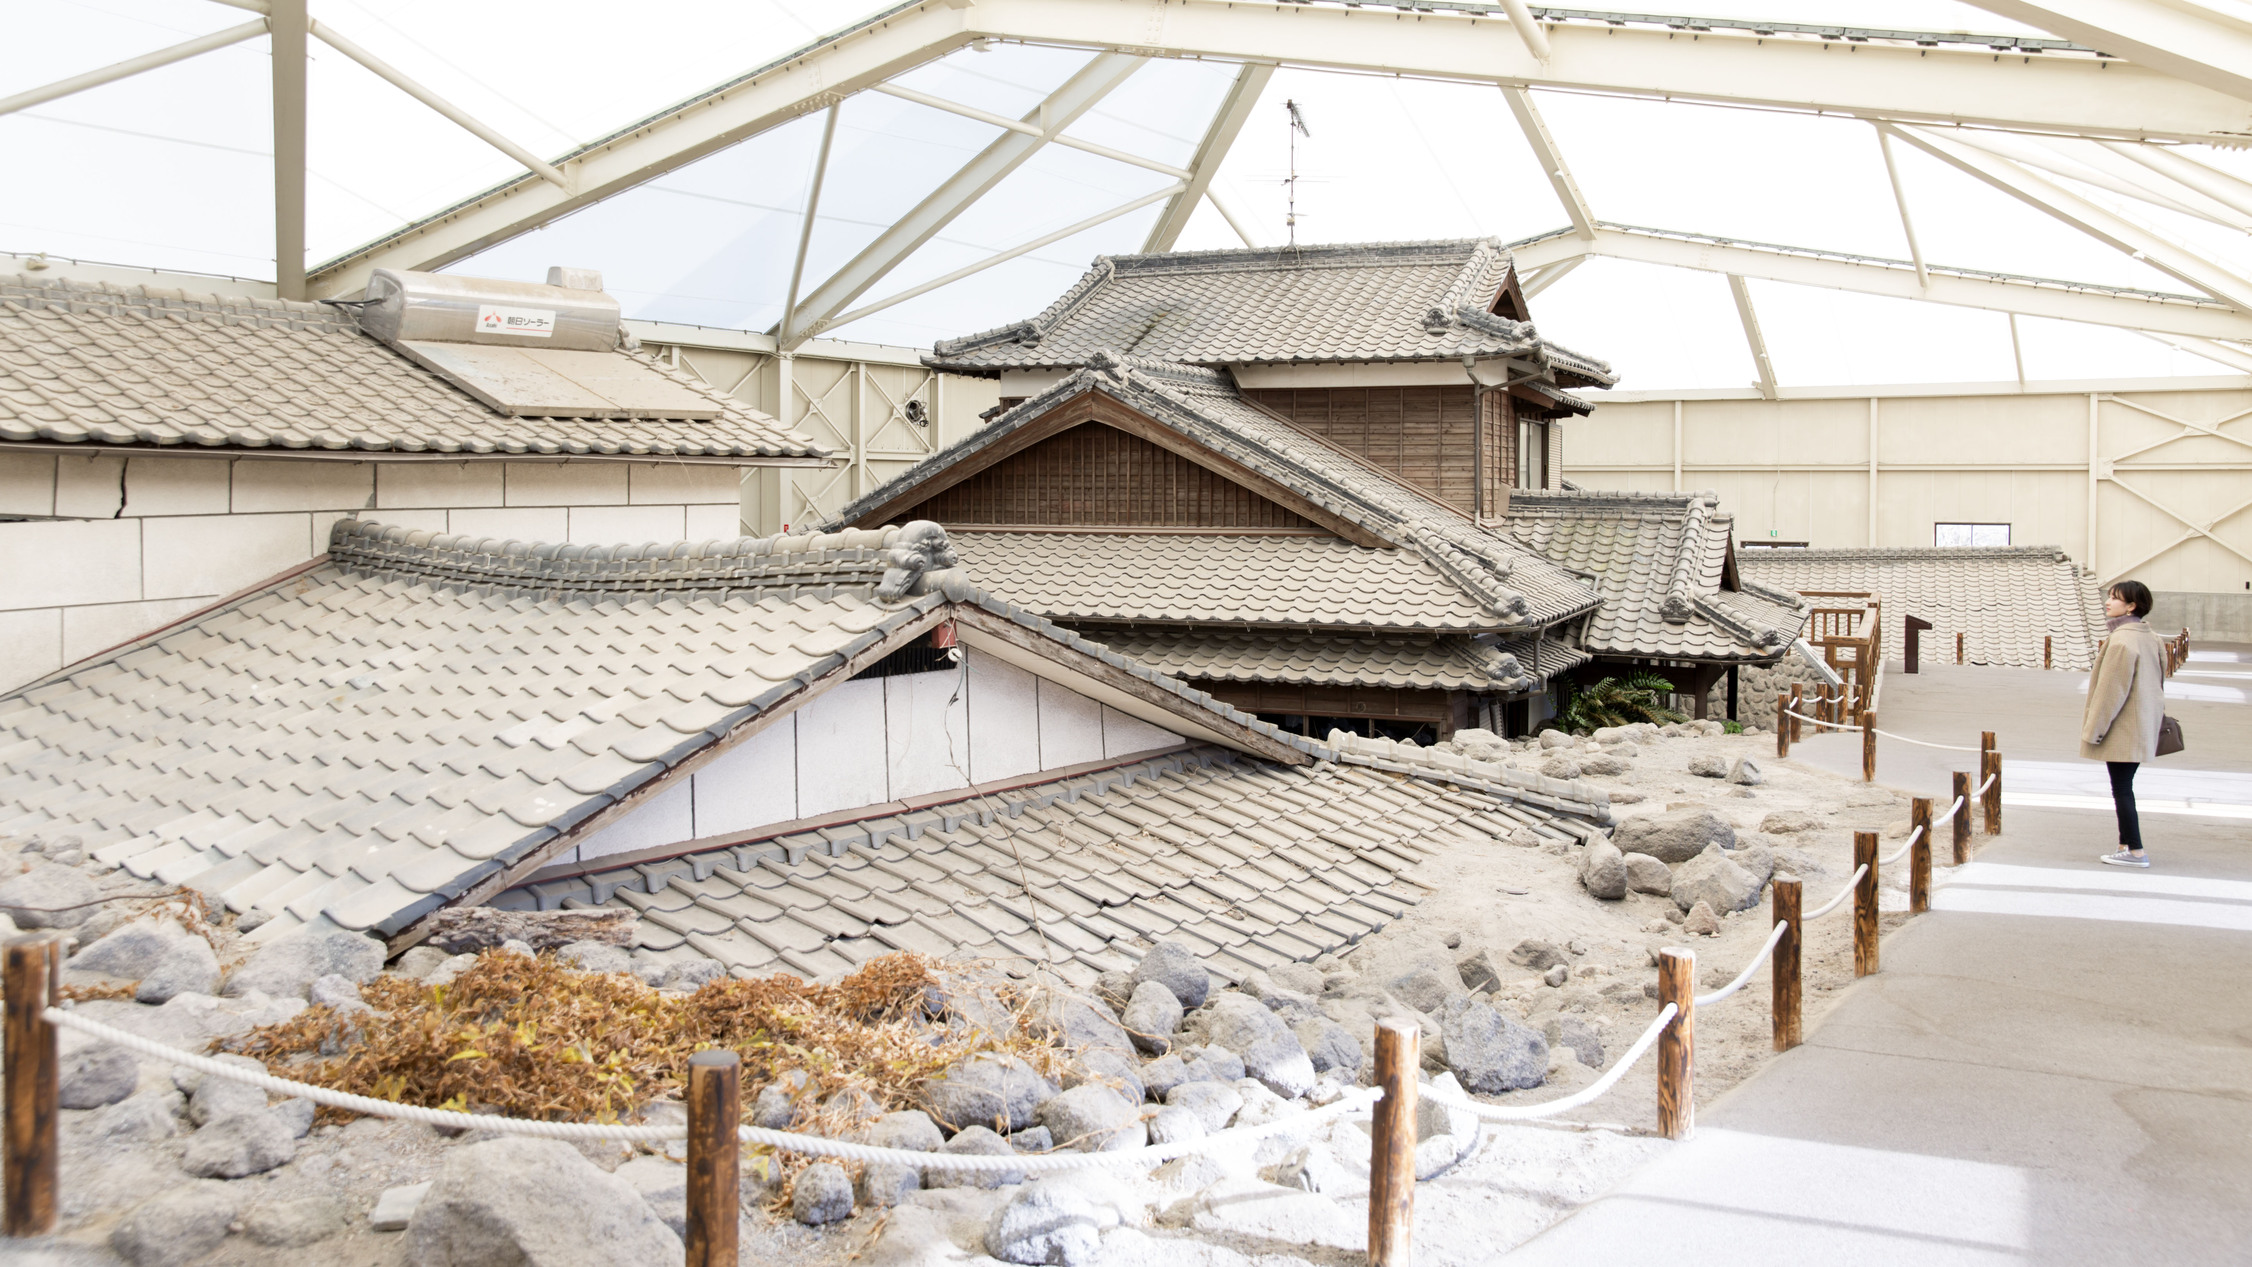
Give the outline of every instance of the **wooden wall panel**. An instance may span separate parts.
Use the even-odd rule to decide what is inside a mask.
[[[951,525],[1100,526],[1173,526],[1231,528],[1314,528],[1318,525],[1232,481],[1151,442],[1098,422],[1088,422],[1044,439],[895,516],[899,522],[920,517]]]
[[[1466,383],[1460,386],[1423,386],[1347,388],[1274,388],[1247,390],[1246,397],[1285,416],[1311,432],[1364,457],[1414,485],[1468,512],[1475,507],[1477,470],[1473,388]]]

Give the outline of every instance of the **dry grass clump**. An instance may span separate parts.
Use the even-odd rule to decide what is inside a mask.
[[[857,1089],[888,1110],[921,1103],[921,1084],[978,1049],[1007,1049],[1047,1067],[1057,1059],[1054,1050],[1016,1029],[997,1035],[933,1022],[949,987],[932,960],[908,952],[881,957],[833,986],[810,985],[792,976],[716,981],[687,996],[661,994],[628,975],[579,974],[548,958],[489,952],[447,986],[429,987],[398,977],[380,977],[364,989],[373,1013],[340,1014],[321,1006],[222,1043],[223,1048],[289,1067],[288,1077],[400,1103],[548,1120],[615,1121],[683,1088],[689,1056],[712,1047],[741,1053],[746,1113],[760,1088],[791,1070],[807,1075],[803,1127],[835,1130],[853,1120],[845,1105],[817,1109],[814,1098]]]

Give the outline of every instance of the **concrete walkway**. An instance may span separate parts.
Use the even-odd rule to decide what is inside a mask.
[[[1573,1264],[1649,1259],[1669,1263],[2252,1263],[2252,920],[2252,655],[2227,647],[2201,653],[2169,689],[2169,710],[2183,721],[2190,750],[2147,770],[2137,786],[2154,799],[2182,792],[2175,812],[2146,812],[2145,839],[2157,864],[2145,873],[2096,865],[2116,837],[2109,805],[2025,804],[2018,797],[2084,797],[2105,789],[2074,756],[2082,674],[1961,669],[1887,678],[1880,725],[1906,735],[1950,739],[1993,728],[2008,761],[2047,782],[2006,773],[2005,835],[1983,845],[1970,867],[1942,872],[1934,909],[1885,939],[1883,972],[1855,984],[1801,1046],[1705,1109],[1693,1140],[1519,1249],[1510,1262]],[[1880,781],[1935,797],[1958,755],[1889,744],[1880,751]],[[1835,738],[1797,748],[1793,756],[1858,774],[1858,739]],[[1765,1007],[1757,987],[1722,1006]]]

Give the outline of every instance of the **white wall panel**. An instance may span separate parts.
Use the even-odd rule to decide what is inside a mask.
[[[970,753],[969,716],[963,677],[958,671],[905,674],[879,679],[885,689],[885,730],[889,777],[889,800],[969,786]]]
[[[693,776],[695,791],[695,836],[701,837],[744,830],[799,817],[797,797],[796,717],[782,719],[708,763]]]
[[[6,659],[0,662],[0,690],[10,689],[62,666],[61,610],[52,608],[24,611],[0,611],[0,646],[7,649]]]
[[[56,477],[56,456],[49,454],[24,453],[0,453],[0,514],[46,516],[53,513]]]
[[[672,463],[668,464],[633,464],[629,466],[629,501],[635,504],[701,504],[724,503],[735,507],[740,501],[741,469],[733,467],[702,464]]]
[[[682,780],[611,825],[597,832],[578,847],[579,860],[584,861],[608,855],[658,847],[693,838],[695,833],[690,780]]]
[[[508,506],[621,505],[627,503],[628,479],[626,464],[611,462],[506,462],[505,499]]]
[[[136,528],[144,525],[142,555],[142,597],[151,599],[226,594],[272,576],[312,557],[310,516],[297,514],[207,516],[137,522]]]
[[[92,519],[107,519],[117,515],[122,503],[124,456],[99,454],[83,456],[74,453],[57,455],[54,513],[59,516]]]
[[[377,508],[409,507],[420,508],[495,506],[503,504],[503,463],[490,461],[453,463],[421,462],[379,464],[376,478]]]
[[[225,514],[230,511],[230,461],[206,458],[135,457],[129,461],[126,477],[127,498],[122,517]]]
[[[136,600],[140,598],[141,526],[138,521],[81,521],[0,523],[0,610]]]
[[[1052,769],[1101,759],[1105,754],[1101,705],[1093,700],[1043,679],[1038,684],[1038,718],[1042,768]]]
[[[525,507],[497,508],[485,507],[457,509],[449,512],[450,531],[463,535],[547,542],[565,541],[569,539],[568,511],[561,507]]]
[[[580,544],[605,544],[683,541],[684,522],[683,509],[680,505],[658,506],[634,506],[574,507],[568,510],[568,541]]]
[[[62,652],[64,663],[71,663],[133,639],[209,604],[213,600],[207,596],[126,604],[78,606],[62,609]]]
[[[685,519],[684,540],[699,541],[734,539],[744,535],[740,519],[741,512],[739,501],[731,500],[723,504],[685,506]]]
[[[1117,757],[1169,746],[1182,742],[1179,736],[1104,705],[1102,711],[1104,757]]]
[[[983,653],[964,648],[969,676],[969,717],[970,765],[973,781],[983,783],[1037,771],[1042,768],[1039,697],[1040,680],[1029,672]]]
[[[810,816],[888,800],[884,680],[873,679],[840,683],[797,712],[798,727],[799,815]]]
[[[371,506],[374,492],[374,475],[372,463],[243,459],[233,462],[232,510],[237,514],[313,510],[356,510]]]

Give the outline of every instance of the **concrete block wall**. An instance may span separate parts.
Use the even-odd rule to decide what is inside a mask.
[[[381,461],[0,451],[0,647],[0,690],[8,689],[170,622],[230,593],[306,561],[325,549],[331,524],[353,516],[439,532],[593,544],[721,538],[739,536],[740,467],[611,461]]]
[[[2171,636],[2184,628],[2190,629],[2193,645],[2199,642],[2252,643],[2252,593],[2156,591],[2149,624],[2162,634]]]
[[[1167,747],[1181,742],[1179,736],[967,647],[963,669],[846,681],[707,764],[680,784],[604,829],[555,862],[585,861],[755,828]]]

